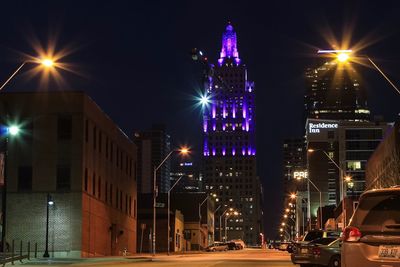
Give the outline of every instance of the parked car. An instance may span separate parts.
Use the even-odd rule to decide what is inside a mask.
[[[226,242],[228,243],[224,243],[228,246],[228,250],[237,250],[238,248],[235,242]]]
[[[315,240],[322,238],[329,238],[331,237],[336,239],[336,238],[340,237],[340,233],[335,231],[314,230],[313,230],[307,232],[306,233],[300,241],[296,242],[292,248],[292,252],[296,252],[298,248],[302,245],[306,245],[312,241]]]
[[[291,259],[294,264],[300,264],[301,267],[321,266],[336,267],[340,267],[340,245],[341,239],[339,238],[330,237],[326,238],[320,238],[312,241],[307,244],[303,244],[299,246],[297,250],[291,254]]]
[[[235,242],[237,249],[242,249],[246,247],[244,241],[240,239],[233,239],[235,240],[231,240],[231,242]]]
[[[341,259],[343,267],[363,266],[364,267],[387,266],[400,267],[400,186],[394,188],[380,189],[368,191],[361,195],[358,206],[351,219],[348,227],[343,231],[342,255]]]
[[[287,251],[288,245],[291,243],[287,242],[281,242],[281,243],[278,248],[278,250],[283,251]]]
[[[218,242],[216,242],[212,244],[206,248],[206,251],[210,252],[221,251],[227,251],[229,249],[227,244]]]

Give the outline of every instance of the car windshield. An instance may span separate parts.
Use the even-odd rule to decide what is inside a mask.
[[[358,228],[362,232],[396,232],[400,233],[400,192],[396,192],[389,194],[382,194],[384,193],[369,195],[365,196],[361,201],[353,217],[350,225]]]
[[[315,240],[314,240],[310,242],[310,244],[314,244],[327,245],[331,243],[337,239],[335,238],[320,238]]]

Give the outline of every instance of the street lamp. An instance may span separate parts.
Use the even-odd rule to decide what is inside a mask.
[[[153,256],[155,256],[156,252],[156,247],[155,249],[156,241],[156,200],[158,193],[158,189],[156,183],[156,179],[157,171],[166,161],[174,152],[178,152],[182,154],[182,155],[186,155],[190,152],[188,148],[186,147],[181,147],[183,148],[171,150],[167,155],[161,162],[159,165],[154,167],[153,178],[153,237],[152,242],[153,252]]]
[[[46,234],[45,247],[45,251],[43,255],[44,258],[48,258],[49,257],[48,246],[48,239],[49,221],[49,207],[54,205],[54,202],[52,196],[48,193],[47,192],[46,210]]]
[[[199,232],[198,239],[199,245],[199,249],[200,251],[201,235],[201,209],[202,205],[206,203],[206,202],[210,197],[211,196],[211,197],[215,198],[218,196],[214,193],[212,193],[209,195],[207,195],[205,199],[200,203],[199,204],[198,208],[199,220]]]
[[[5,252],[5,248],[6,242],[5,243],[6,229],[6,221],[7,199],[7,170],[8,148],[8,138],[11,137],[16,137],[20,132],[20,127],[17,125],[9,125],[6,129],[5,134],[3,158],[3,176],[2,209],[2,222],[1,243],[1,248],[2,252]]]
[[[225,228],[224,230],[225,232],[224,237],[226,243],[227,240],[227,225],[228,221],[227,221],[230,216],[237,216],[240,214],[236,211],[231,211],[233,212],[228,213],[230,212],[226,213],[225,218]]]
[[[231,212],[235,210],[232,208],[228,208],[220,215],[219,220],[219,240],[221,243],[222,239],[222,218],[227,212],[231,211]]]
[[[308,204],[309,208],[308,212],[310,213],[311,206],[310,195],[310,189],[309,184],[311,184],[319,193],[319,201],[320,219],[320,226],[322,230],[323,228],[323,221],[322,202],[322,193],[320,189],[315,185],[309,177],[300,177],[300,175],[297,179],[297,180],[301,180],[302,178],[307,179],[308,183],[307,190],[308,188],[308,197],[309,195]],[[309,216],[310,224],[310,228],[311,226],[311,216]],[[308,159],[308,153],[307,154],[307,159]],[[307,152],[310,152],[309,149]],[[308,160],[307,160],[307,164],[308,164]]]
[[[167,193],[168,199],[168,205],[167,203],[168,208],[167,221],[168,221],[167,232],[168,236],[167,241],[168,246],[167,247],[167,254],[170,255],[170,221],[170,193],[172,190],[184,176],[185,175],[181,175],[177,180],[171,187],[168,191]]]
[[[337,58],[338,62],[344,63],[348,61],[354,61],[350,55],[353,51],[351,50],[318,50],[318,54],[328,54],[332,55]],[[371,58],[366,55],[358,55],[358,56],[354,58],[363,58],[368,60],[371,64],[384,78],[392,87],[393,88],[400,94],[400,90],[387,76],[377,65]]]
[[[351,176],[347,175],[343,175],[345,174],[345,172],[332,158],[325,150],[321,149],[308,149],[308,152],[312,153],[314,152],[321,151],[335,166],[339,170],[340,174],[340,190],[341,192],[340,197],[342,201],[342,206],[343,226],[343,230],[346,225],[347,221],[346,217],[345,198],[346,193],[345,182],[350,182],[351,180]]]
[[[0,87],[0,91],[4,88],[13,77],[23,68],[25,64],[30,63],[35,63],[41,65],[45,68],[48,69],[54,67],[56,64],[53,58],[45,57],[43,58],[37,58],[33,60],[27,60],[22,63]]]
[[[214,210],[213,215],[214,224],[213,237],[213,241],[215,241],[215,215],[218,210],[223,206],[221,205],[220,205]],[[218,201],[218,198],[216,198],[216,201]]]

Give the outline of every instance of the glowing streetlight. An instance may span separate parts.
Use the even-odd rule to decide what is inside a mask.
[[[282,231],[285,229],[281,228],[279,230],[280,232],[284,232]]]
[[[55,61],[53,59],[49,58],[45,58],[43,59],[27,60],[22,63],[12,74],[1,86],[0,89],[1,91],[8,83],[22,68],[25,64],[30,63],[36,63],[41,65],[45,68],[47,69],[52,67],[55,65]]]
[[[283,216],[285,219],[289,217],[287,216],[289,215],[285,214]]]
[[[341,53],[337,55],[337,59],[341,62],[346,62],[349,58],[349,57],[348,53]]]
[[[290,199],[296,199],[297,195],[295,193],[291,193],[293,194],[290,194]]]
[[[290,212],[290,209],[287,208],[286,210],[285,208],[285,212],[288,213]]]
[[[282,222],[281,225],[284,226],[287,224],[284,222]]]
[[[174,152],[178,152],[183,155],[185,155],[189,153],[189,148],[185,147],[181,147],[183,148],[175,149],[171,150],[161,162],[158,166],[154,166],[153,175],[153,229],[152,244],[153,254],[155,257],[156,251],[156,200],[158,192],[157,183],[156,185],[157,177],[157,170],[161,168],[162,166]]]
[[[54,61],[53,60],[49,58],[46,58],[41,60],[41,64],[46,67],[52,67],[54,65]]]
[[[352,177],[350,175],[346,175],[344,178],[345,182],[347,182],[348,183],[352,181]]]
[[[19,126],[13,125],[9,127],[8,128],[8,132],[10,135],[15,136],[19,134],[20,132],[20,128],[18,127]]]

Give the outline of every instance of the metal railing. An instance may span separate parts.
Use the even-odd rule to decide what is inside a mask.
[[[13,266],[15,261],[20,261],[22,264],[22,260],[26,259],[30,260],[33,255],[33,258],[37,258],[38,251],[38,247],[36,242],[34,245],[33,251],[31,251],[31,242],[27,242],[26,249],[25,251],[24,248],[22,239],[19,243],[19,250],[17,250],[15,240],[12,240],[11,247],[8,244],[6,247],[6,252],[0,252],[0,263],[2,266],[6,266],[4,265],[10,262]]]

